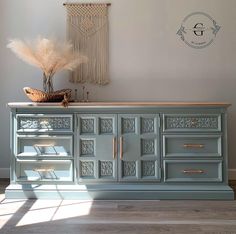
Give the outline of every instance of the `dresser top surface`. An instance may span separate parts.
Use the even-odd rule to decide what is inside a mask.
[[[68,108],[75,108],[82,107],[84,108],[89,107],[87,108],[96,107],[96,108],[103,107],[223,107],[225,108],[231,106],[231,104],[226,102],[154,102],[156,101],[148,102],[150,101],[144,102],[138,102],[129,101],[125,102],[70,102]],[[61,104],[61,103],[56,102],[45,103],[47,102],[42,103],[30,102],[12,102],[7,105],[11,108],[61,108],[59,107],[64,108]]]

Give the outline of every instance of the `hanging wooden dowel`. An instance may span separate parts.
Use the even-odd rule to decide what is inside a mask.
[[[110,4],[112,3],[63,3],[63,6],[70,5],[99,5],[106,4],[108,6],[112,5]]]

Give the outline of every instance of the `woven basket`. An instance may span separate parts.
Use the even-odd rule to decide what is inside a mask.
[[[35,89],[28,87],[24,87],[23,89],[25,93],[30,100],[34,102],[59,102],[63,100],[65,96],[68,100],[70,99],[72,90],[70,89],[64,89],[60,90],[50,93],[46,93],[40,90]]]

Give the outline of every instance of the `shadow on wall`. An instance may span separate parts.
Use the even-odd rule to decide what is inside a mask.
[[[111,84],[104,86],[97,86],[89,84],[85,84],[86,88],[90,93],[90,100],[95,101],[226,101],[232,103],[232,105],[229,109],[228,121],[229,155],[229,168],[236,168],[236,161],[234,155],[236,155],[236,147],[233,140],[236,139],[236,122],[234,121],[236,118],[235,92],[234,90],[236,86],[236,79],[228,78],[221,79],[213,77],[207,78],[192,79],[177,77],[175,79],[159,74],[157,79],[150,74],[150,77],[138,78],[131,76],[126,79],[126,77],[113,77]],[[9,124],[9,110],[6,106],[6,102],[11,101],[26,101],[27,99],[23,93],[21,85],[12,88],[12,92],[2,98],[0,102],[0,110],[1,114],[0,129],[1,133],[0,138],[0,146],[1,150],[0,154],[1,162],[1,167],[5,168],[9,168]],[[57,89],[62,88],[70,88],[79,90],[79,98],[81,101],[81,92],[83,84],[73,84],[68,82],[68,78],[66,73],[61,73],[55,80],[55,85]],[[162,76],[163,78],[158,78]]]

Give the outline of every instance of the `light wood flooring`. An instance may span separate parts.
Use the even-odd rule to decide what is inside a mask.
[[[155,234],[168,233],[191,234],[195,233],[220,234],[236,234],[236,200],[232,201],[156,201],[89,201],[67,200],[15,200],[5,199],[4,194],[4,190],[9,181],[0,181],[0,234],[37,234],[49,234],[53,233],[60,234],[116,234],[120,233],[125,234]],[[236,189],[236,181],[229,183]]]

